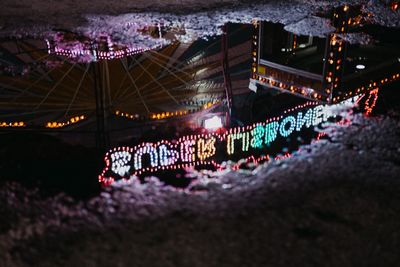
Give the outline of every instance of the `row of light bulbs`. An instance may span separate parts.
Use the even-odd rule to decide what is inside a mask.
[[[375,88],[397,80],[400,78],[400,73],[396,73],[396,74],[389,75],[389,76],[378,81],[372,81],[367,85],[359,87],[358,87],[353,91],[348,92],[341,96],[337,96],[333,98],[333,103],[336,103],[353,96],[358,94],[363,93],[366,91],[370,91],[375,89]]]
[[[45,126],[47,127],[45,128],[59,128],[76,123],[85,119],[85,116],[83,115],[79,116],[76,116],[72,118],[68,121],[64,122],[47,122]],[[18,128],[22,127],[26,127],[26,123],[22,121],[18,122],[0,122],[0,127],[4,127],[3,128],[7,127]]]
[[[155,120],[157,120],[169,118],[179,116],[183,116],[188,114],[188,111],[184,110],[186,111],[165,112],[152,114],[150,115],[150,119]],[[123,112],[118,110],[113,113],[117,116],[123,117],[129,119],[136,120],[141,119],[145,119],[145,117],[143,117],[138,114],[132,114],[125,112]]]
[[[8,127],[6,128],[10,127],[15,128],[20,127],[24,127],[27,125],[24,122],[20,121],[21,122],[0,122],[0,127],[5,127],[3,128]]]
[[[294,85],[290,85],[282,81],[279,81],[275,79],[270,77],[268,78],[255,73],[253,73],[252,77],[260,82],[265,84],[269,84],[269,86],[274,87],[278,89],[282,89],[290,91],[294,93],[300,94],[314,99],[317,101],[323,100],[323,96],[314,90],[310,88],[299,86]],[[328,98],[324,100],[329,100],[329,98]]]
[[[85,119],[86,117],[83,115],[79,115],[81,116],[76,116],[69,119],[68,121],[64,122],[57,122],[55,121],[51,122],[47,122],[46,124],[46,128],[60,128],[73,124],[77,123]]]
[[[200,111],[202,109],[206,110],[212,107],[219,102],[208,102],[201,107],[196,110],[183,110],[167,112],[154,113],[150,115],[150,119],[155,120],[161,120],[174,117],[183,116]],[[117,110],[113,113],[117,116],[123,117],[134,120],[143,118],[138,114],[132,114],[118,110]]]
[[[108,51],[100,51],[96,48],[83,48],[84,44],[70,48],[63,48],[58,45],[52,45],[49,40],[46,40],[48,51],[49,54],[53,54],[70,58],[77,58],[81,56],[88,56],[95,60],[108,60],[120,58],[142,53],[151,49],[155,49],[160,47],[162,45],[157,45],[153,47],[149,48],[141,47],[125,47],[121,49],[114,49],[114,45],[109,39],[107,45]]]

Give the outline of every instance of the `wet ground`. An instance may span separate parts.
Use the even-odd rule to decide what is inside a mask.
[[[400,117],[396,106],[385,105],[392,110],[385,114],[367,117],[361,114],[354,114],[347,118],[352,122],[343,125],[331,124],[325,130],[330,138],[303,147],[290,158],[268,163],[255,169],[198,174],[198,180],[185,190],[164,186],[154,178],[149,178],[147,183],[142,184],[134,180],[124,183],[117,183],[103,191],[98,196],[84,200],[74,199],[62,194],[50,197],[39,196],[40,191],[28,190],[14,182],[3,185],[0,191],[1,214],[0,235],[0,266],[214,266],[397,266],[400,259],[398,253],[400,234],[400,175]]]
[[[147,41],[137,34],[136,29],[159,23],[168,28],[185,29],[185,34],[176,35],[176,39],[187,44],[199,37],[206,39],[214,35],[222,33],[221,28],[226,22],[239,23],[251,23],[255,20],[263,20],[282,23],[289,30],[294,33],[309,35],[322,36],[333,30],[329,22],[323,14],[331,9],[345,4],[360,5],[364,14],[370,14],[368,20],[375,24],[392,27],[400,27],[399,13],[393,11],[379,1],[359,0],[347,1],[343,0],[327,1],[311,1],[301,0],[279,1],[268,0],[260,1],[242,1],[234,0],[216,1],[212,0],[202,1],[183,0],[153,1],[121,1],[117,3],[108,1],[80,1],[76,2],[66,1],[59,1],[55,4],[47,1],[19,1],[17,5],[12,1],[6,0],[0,13],[0,37],[16,37],[33,36],[46,38],[58,30],[75,32],[94,39],[98,34],[106,34],[111,36],[115,42],[127,45],[133,45],[138,43],[150,46],[154,44],[151,40]],[[356,42],[363,41],[366,37],[353,37]]]
[[[82,154],[66,147],[60,150],[58,140],[46,139],[50,151],[47,155],[39,155],[40,143],[34,136],[28,143],[36,143],[38,151],[28,149],[23,155],[30,165],[25,165],[4,153],[6,145],[12,149],[15,143],[2,140],[0,174],[0,267],[51,266],[398,266],[400,261],[400,120],[398,84],[385,97],[379,96],[376,112],[369,116],[361,114],[348,114],[341,123],[328,123],[323,127],[327,137],[302,147],[289,158],[268,162],[259,166],[248,165],[237,171],[228,169],[218,172],[191,172],[192,183],[184,189],[167,186],[154,177],[143,183],[134,178],[100,190],[99,185],[81,177],[92,174],[89,170],[98,169],[96,160],[89,160],[90,168],[86,168],[88,155],[96,156],[90,148]],[[138,21],[139,27],[160,22],[173,28],[182,24],[187,31],[180,41],[187,41],[220,33],[220,26],[228,21],[250,23],[254,18],[283,23],[289,31],[307,34],[322,35],[332,30],[327,20],[315,15],[333,5],[339,5],[351,1],[265,1],[250,5],[245,1],[224,1],[224,5],[215,6],[216,1],[195,2],[190,0],[155,2],[136,1],[134,6],[127,2],[67,2],[22,1],[16,3],[6,0],[0,14],[0,35],[10,37],[29,35],[43,37],[56,28],[74,31],[89,36],[105,32],[120,42],[128,44],[137,42],[128,27],[132,21]],[[399,14],[372,1],[359,0],[351,3],[362,3],[365,12],[374,14],[369,18],[373,23],[388,26],[399,26]],[[64,163],[46,166],[49,159]],[[15,146],[14,152],[19,157],[21,143]],[[362,42],[366,36],[355,36],[355,42]],[[64,156],[70,160],[71,166],[63,170],[66,162]],[[184,8],[175,12],[178,5]]]

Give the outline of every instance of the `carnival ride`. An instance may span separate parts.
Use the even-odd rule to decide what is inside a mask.
[[[106,135],[110,131],[142,126],[167,120],[194,119],[206,110],[212,109],[226,101],[223,75],[221,43],[218,37],[213,42],[195,41],[189,43],[171,42],[167,45],[158,43],[153,47],[140,46],[136,47],[112,43],[110,36],[102,36],[95,40],[69,32],[57,32],[56,37],[44,40],[26,39],[17,39],[1,40],[0,45],[0,74],[1,101],[0,126],[3,130],[23,130],[53,132],[97,132],[97,141],[100,146],[107,146],[108,142]],[[227,36],[233,40],[225,49],[231,68],[249,62],[250,38],[234,38],[241,34],[246,26],[239,26]],[[231,75],[235,83],[233,90],[236,94],[245,91],[247,84],[242,71],[234,71]]]
[[[367,93],[396,80],[400,79],[400,56],[398,48],[399,37],[398,30],[386,28],[370,24],[368,20],[369,14],[364,14],[359,6],[343,6],[332,10],[331,14],[326,14],[331,20],[335,30],[325,37],[296,35],[285,30],[282,24],[266,22],[256,22],[253,38],[252,65],[252,89],[256,90],[257,86],[288,93],[312,100],[330,104],[338,103],[359,94]]]

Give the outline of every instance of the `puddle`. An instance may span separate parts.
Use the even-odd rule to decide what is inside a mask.
[[[312,6],[302,3],[287,5],[279,3],[216,8],[208,11],[181,13],[146,12],[117,15],[84,15],[85,22],[79,21],[73,26],[60,22],[45,25],[39,20],[31,25],[2,26],[0,33],[3,37],[0,41],[0,129],[6,136],[16,133],[49,135],[61,140],[65,146],[80,145],[102,149],[100,154],[115,146],[117,151],[131,151],[134,158],[136,148],[161,141],[175,147],[195,136],[204,136],[204,145],[192,143],[195,160],[184,160],[182,155],[177,156],[181,162],[168,172],[167,163],[151,164],[151,158],[143,157],[144,171],[136,171],[110,178],[121,178],[128,175],[155,175],[177,186],[187,186],[188,182],[181,179],[192,168],[218,170],[229,165],[231,169],[255,169],[260,162],[288,157],[302,145],[326,136],[313,128],[288,136],[292,126],[296,128],[307,110],[300,108],[302,116],[295,112],[299,107],[337,104],[354,97],[362,99],[361,108],[368,116],[376,106],[379,89],[399,80],[399,39],[398,20],[387,20],[398,14],[395,7],[371,3],[352,6],[321,3]],[[206,161],[200,157],[209,157],[212,149],[228,148],[231,139],[255,139],[257,123],[264,127],[273,120],[288,127],[276,128],[282,140],[253,153],[233,155],[226,151],[215,159]],[[206,129],[206,121],[217,120],[223,127],[219,130]],[[216,146],[206,143],[209,136],[216,136]],[[242,149],[246,146],[244,141],[235,145],[229,149]],[[165,150],[167,160],[178,150]],[[222,163],[230,160],[237,163]]]

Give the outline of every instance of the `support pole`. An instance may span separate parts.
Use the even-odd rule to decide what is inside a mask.
[[[222,70],[224,78],[224,84],[225,88],[227,105],[228,111],[226,123],[229,127],[231,122],[232,108],[233,103],[232,98],[232,89],[231,80],[229,72],[229,68],[228,49],[228,43],[227,28],[227,24],[226,24],[222,27],[223,33],[221,39],[221,43],[222,65]]]
[[[99,63],[94,62],[90,64],[92,64],[92,68],[94,84],[94,88],[96,108],[96,122],[97,126],[96,133],[96,146],[98,150],[103,152],[107,150],[109,145],[109,137],[106,128],[106,121],[105,98],[105,89],[103,85],[100,73],[100,68],[98,65]]]

